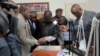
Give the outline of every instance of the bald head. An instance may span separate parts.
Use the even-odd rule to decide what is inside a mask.
[[[79,4],[73,4],[71,8],[71,10],[72,14],[76,16],[78,18],[80,18],[82,14],[83,10],[80,6]]]

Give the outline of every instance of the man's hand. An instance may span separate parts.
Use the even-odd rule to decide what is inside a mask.
[[[63,32],[67,32],[68,30],[68,29],[65,25],[61,25],[60,27],[59,25],[59,30]]]
[[[39,44],[42,45],[40,44],[45,44],[46,42],[45,38],[43,37],[39,39]]]

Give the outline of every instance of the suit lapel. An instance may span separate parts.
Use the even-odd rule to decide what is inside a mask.
[[[26,21],[27,24],[26,27],[30,36],[32,36],[29,23],[27,19],[27,23]]]
[[[87,20],[86,16],[87,18],[87,13],[88,12],[84,11],[83,18],[82,18],[84,23],[85,20]]]

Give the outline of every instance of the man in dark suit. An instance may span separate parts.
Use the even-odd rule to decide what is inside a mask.
[[[83,20],[83,27],[84,27],[85,39],[86,40],[86,46],[88,44],[88,41],[89,41],[89,35],[90,35],[91,25],[92,24],[92,20],[96,13],[92,11],[86,11],[86,10],[84,10],[80,7],[80,5],[77,4],[72,5],[71,11],[73,15],[76,16],[77,19],[76,19],[76,21],[74,22],[74,31],[76,32],[73,34],[74,40],[75,40],[75,38],[77,39],[77,31],[78,31],[78,26],[79,26],[79,20],[81,20],[82,19]],[[94,41],[92,40],[92,42],[91,42],[91,47],[90,47],[89,54],[93,54],[93,47],[92,46],[93,46],[93,43]],[[79,46],[77,45],[78,48]],[[75,37],[74,36],[75,36]],[[78,41],[79,42],[79,41]],[[78,43],[77,43],[78,44]]]
[[[11,56],[10,50],[6,41],[3,36],[7,33],[9,26],[8,27],[9,23],[9,22],[7,18],[5,13],[3,11],[1,7],[2,6],[0,6],[0,56]],[[0,0],[0,5],[2,5],[1,4],[6,2],[8,2],[4,0]]]
[[[44,15],[44,19],[43,17],[39,22],[39,26],[40,30],[39,29],[40,35],[40,39],[43,40],[42,43],[48,45],[48,44],[55,45],[59,45],[58,41],[59,35],[59,33],[57,29],[56,25],[53,24],[54,19],[52,17],[52,12],[50,11],[45,11]],[[51,41],[50,43],[45,40],[45,39],[43,38],[47,36],[51,36],[56,37],[56,40],[55,41]]]
[[[5,36],[4,35],[5,40],[6,40],[11,52],[11,56],[21,56],[21,49],[20,42],[17,36],[16,35],[16,31],[18,20],[16,16],[17,15],[15,15],[9,11],[12,9],[12,12],[14,8],[15,10],[17,7],[17,5],[13,5],[15,4],[11,2],[7,2],[9,3],[1,4],[1,6],[3,10],[3,13],[4,11],[9,22],[9,26],[8,24],[9,28],[9,30]],[[5,0],[7,1],[9,0]],[[4,5],[5,5],[5,6],[4,7]],[[7,6],[9,7],[6,7]]]
[[[88,11],[84,10],[79,6],[81,5],[75,4],[74,4],[71,9],[72,14],[76,16],[77,19],[76,20],[74,24],[75,25],[74,29],[75,27],[75,32],[77,33],[79,22],[79,21],[81,17],[83,21],[83,25],[85,33],[86,44],[88,44],[89,36],[90,33],[92,20],[96,13],[92,11]],[[75,38],[77,34],[74,33]]]

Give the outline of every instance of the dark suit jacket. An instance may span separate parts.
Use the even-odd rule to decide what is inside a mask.
[[[38,25],[38,23],[39,25],[38,20],[34,20],[34,21],[29,20],[30,28],[33,38],[34,36],[37,40],[38,38],[38,29],[39,31],[38,27],[39,29]],[[34,26],[32,24],[34,23],[36,28],[34,30]]]
[[[82,20],[83,18],[83,24],[85,33],[86,43],[88,43],[90,33],[92,20],[96,13],[91,11],[86,11],[85,9],[84,14]],[[74,41],[76,39],[76,35],[78,34],[76,34],[78,29],[79,21],[80,20],[76,20],[74,24],[76,26],[74,27],[75,33],[74,32],[73,36]],[[75,36],[75,37],[74,38],[74,36]]]
[[[57,29],[56,25],[53,24],[54,19],[52,18],[47,22],[44,18],[39,21],[39,25],[40,31],[39,29],[40,34],[40,38],[43,37],[48,36],[52,36],[56,37],[57,40],[56,40],[52,42],[51,41],[51,45],[58,45],[59,44],[58,41],[59,36],[58,27]]]
[[[0,56],[11,56],[10,50],[7,43],[3,37],[0,37]]]

